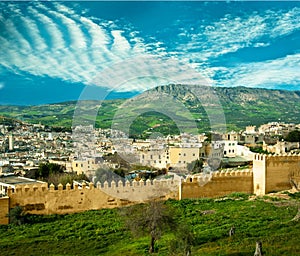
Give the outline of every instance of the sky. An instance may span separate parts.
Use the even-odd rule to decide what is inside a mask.
[[[103,99],[129,97],[158,85],[173,83],[189,83],[231,87],[242,86],[257,88],[300,90],[300,2],[280,2],[229,1],[163,2],[158,1],[152,2],[97,2],[66,1],[60,2],[10,2],[2,1],[0,5],[0,104],[30,105],[52,103],[81,99]]]

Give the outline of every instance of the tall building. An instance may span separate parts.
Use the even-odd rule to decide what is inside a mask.
[[[14,139],[12,134],[10,134],[9,137],[9,149],[11,152],[14,148]]]

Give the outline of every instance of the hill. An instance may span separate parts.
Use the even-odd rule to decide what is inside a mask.
[[[89,121],[96,117],[90,112],[97,113],[96,123],[96,127],[105,128],[109,128],[116,123],[124,124],[124,122],[132,121],[130,131],[132,136],[146,136],[154,132],[159,132],[165,134],[173,133],[178,133],[180,128],[178,124],[182,122],[189,128],[196,125],[201,132],[219,128],[210,126],[212,117],[216,120],[222,117],[224,112],[226,126],[227,130],[238,130],[243,128],[248,125],[260,125],[267,122],[276,121],[295,123],[300,123],[300,91],[292,91],[263,89],[239,87],[211,87],[201,86],[167,85],[165,86],[160,86],[139,95],[131,99],[122,99],[98,101],[84,101],[84,104],[79,104],[75,101],[55,104],[32,106],[0,106],[0,115],[21,120],[27,122],[36,123],[40,122],[45,125],[71,127],[75,108],[81,109],[82,115],[79,122]],[[158,106],[162,106],[164,113],[160,112]],[[159,95],[165,95],[162,99]],[[136,111],[139,107],[142,111]]]
[[[299,193],[294,194],[295,199],[285,199],[266,197],[249,200],[246,194],[234,194],[218,199],[204,199],[173,201],[165,202],[180,214],[175,223],[185,223],[192,230],[194,237],[194,244],[192,248],[192,255],[228,255],[253,255],[255,250],[255,242],[258,240],[262,241],[264,255],[284,255],[291,256],[300,254],[299,233],[300,221],[292,221],[299,206]],[[148,255],[149,237],[134,238],[125,228],[124,221],[120,216],[117,209],[104,209],[97,211],[90,211],[76,214],[64,215],[32,216],[31,222],[20,226],[0,226],[0,250],[2,256],[11,255],[107,255],[113,256],[126,255]],[[151,255],[183,255],[178,252],[170,251],[169,246],[174,237],[173,233],[167,233],[157,242],[156,253]],[[236,229],[235,236],[228,237],[228,231],[233,225]]]

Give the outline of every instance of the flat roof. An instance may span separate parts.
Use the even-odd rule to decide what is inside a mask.
[[[45,183],[45,182],[27,178],[13,175],[6,175],[4,176],[0,176],[0,183],[13,186],[20,185],[30,184],[39,183]]]

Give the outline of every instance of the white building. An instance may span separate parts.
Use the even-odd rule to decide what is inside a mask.
[[[229,141],[223,140],[225,141],[220,141],[220,143],[224,145],[224,157],[236,157],[237,153],[237,148],[238,142],[236,141]]]

